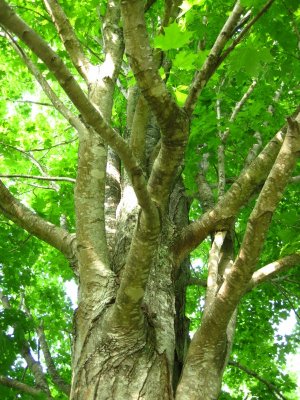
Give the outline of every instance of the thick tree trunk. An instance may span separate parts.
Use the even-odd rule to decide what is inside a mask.
[[[115,321],[113,310],[116,294],[122,274],[133,231],[138,219],[138,215],[128,181],[124,181],[122,198],[119,206],[117,232],[115,239],[115,247],[112,257],[112,273],[99,278],[99,283],[90,286],[91,291],[81,290],[79,307],[75,315],[75,340],[73,352],[73,376],[71,400],[138,399],[163,399],[170,400],[174,398],[174,392],[178,383],[187,349],[188,337],[188,321],[185,316],[185,295],[189,274],[189,263],[187,258],[177,269],[172,262],[170,248],[179,225],[183,226],[188,223],[188,204],[180,179],[174,186],[173,193],[170,198],[169,212],[163,223],[162,233],[159,238],[158,249],[154,256],[141,309],[143,317],[142,321],[137,320],[135,327],[125,332],[121,327],[121,321]]]

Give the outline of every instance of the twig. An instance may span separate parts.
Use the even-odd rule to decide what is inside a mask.
[[[36,101],[26,100],[19,100],[9,99],[7,98],[4,100],[16,103],[26,103],[39,105],[43,106],[54,107],[53,104],[40,102]]]
[[[269,390],[274,393],[276,397],[281,399],[283,400],[287,400],[287,398],[281,394],[281,393],[276,387],[276,386],[262,377],[257,373],[255,371],[251,370],[248,368],[239,363],[232,360],[231,360],[227,363],[230,365],[238,368],[247,374],[255,378],[268,387]]]
[[[41,176],[31,175],[21,174],[0,174],[0,177],[5,178],[17,178],[32,179],[50,181],[60,181],[72,183],[76,183],[76,179],[67,177],[61,177]]]

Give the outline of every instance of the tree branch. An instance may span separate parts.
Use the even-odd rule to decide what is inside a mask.
[[[152,210],[152,203],[146,187],[146,182],[142,171],[129,148],[125,140],[106,124],[100,114],[87,98],[81,88],[63,62],[59,56],[49,47],[47,43],[28,26],[24,21],[20,19],[4,0],[0,0],[0,23],[20,38],[47,66],[54,74],[61,86],[72,101],[83,117],[85,124],[90,125],[120,157],[124,163],[124,165],[129,174],[140,205],[145,210]]]
[[[17,380],[13,379],[0,375],[0,384],[25,393],[35,397],[39,397],[45,392],[39,389],[32,387]]]
[[[70,124],[72,126],[79,132],[85,129],[84,125],[82,123],[79,118],[74,115],[64,104],[55,93],[50,86],[47,81],[42,74],[35,65],[26,54],[23,49],[19,46],[11,35],[8,32],[7,35],[11,45],[23,61],[32,75],[33,75],[51,102],[53,106]]]
[[[9,99],[7,98],[4,100],[9,101],[15,103],[23,103],[34,104],[44,106],[50,107],[54,107],[53,104],[41,102],[28,100],[23,100]]]
[[[38,335],[41,348],[43,352],[48,371],[52,379],[54,384],[67,395],[69,396],[71,388],[71,386],[62,379],[56,368],[51,355],[45,335],[44,330],[42,326],[40,326],[37,330]]]
[[[196,73],[188,96],[184,107],[189,115],[192,113],[196,105],[197,100],[201,92],[209,79],[219,66],[241,41],[250,29],[261,16],[265,14],[275,0],[269,0],[256,16],[247,24],[239,35],[227,49],[223,51],[226,44],[232,36],[234,30],[242,13],[243,9],[240,4],[240,1],[238,0],[235,5],[233,10],[221,31],[200,71]]]
[[[287,398],[281,394],[281,392],[277,389],[275,385],[260,376],[259,374],[252,370],[235,361],[231,360],[227,364],[235,367],[238,368],[250,376],[251,376],[258,380],[266,386],[271,392],[275,393],[276,397],[281,399],[283,400],[287,400]]]
[[[212,230],[226,230],[242,206],[248,202],[249,197],[258,185],[264,182],[274,162],[282,144],[285,128],[279,131],[255,160],[251,164],[236,180],[225,194],[212,209],[207,211],[199,220],[193,222],[187,227],[183,229],[175,243],[173,249],[174,259],[180,261],[203,241]]]
[[[227,56],[233,51],[236,46],[240,43],[251,28],[257,21],[258,19],[266,13],[271,6],[275,0],[269,0],[262,8],[258,13],[244,28],[233,42],[221,55],[218,61],[218,66],[222,63]]]
[[[22,342],[21,354],[26,362],[28,367],[32,373],[35,379],[38,388],[40,388],[46,395],[47,399],[52,399],[52,398],[46,378],[44,374],[40,363],[34,359],[31,353],[31,349],[28,343],[25,339],[25,334],[21,326],[20,331],[23,337]],[[8,299],[0,289],[0,299],[5,309],[11,309],[11,305]],[[17,321],[13,327],[14,329],[18,325]]]
[[[0,174],[0,177],[5,178],[16,178],[33,179],[37,180],[54,181],[67,182],[71,183],[75,183],[76,181],[76,179],[67,177],[62,177],[42,176],[32,175],[20,174]]]
[[[0,210],[4,216],[11,220],[31,234],[46,242],[63,253],[70,263],[73,268],[75,268],[77,262],[76,255],[76,243],[74,235],[69,234],[67,231],[45,220],[36,214],[17,200],[4,185],[0,180]]]
[[[177,169],[182,162],[184,155],[184,151],[187,141],[189,126],[189,121],[187,116],[183,110],[179,108],[171,96],[159,74],[157,64],[153,58],[145,23],[143,2],[138,0],[125,0],[121,2],[122,8],[122,14],[124,22],[124,35],[127,53],[130,60],[130,64],[136,78],[139,87],[149,106],[150,110],[155,116],[161,130],[161,147],[152,169],[148,183],[148,187],[151,196],[160,207],[164,210],[167,202],[171,186],[173,184]]]
[[[228,277],[228,288],[225,289],[227,280],[224,283],[224,291],[231,290],[231,284],[235,281],[234,285],[236,286],[237,274],[240,279],[242,274],[247,284],[248,284],[258,260],[273,214],[292,173],[299,155],[300,147],[300,130],[299,123],[295,120],[288,118],[288,131],[282,146],[274,164],[257,200],[256,204],[248,220],[247,226],[239,254]],[[221,287],[220,292],[223,292]]]
[[[280,272],[288,269],[294,266],[300,265],[300,253],[296,253],[284,257],[273,262],[265,266],[254,272],[248,286],[250,290],[261,283],[268,281]]]
[[[243,11],[243,8],[238,0],[235,5],[231,13],[220,32],[209,54],[200,71],[196,73],[188,96],[185,103],[184,108],[189,115],[191,115],[196,105],[197,100],[202,90],[205,86],[207,82],[219,65],[219,61],[220,55],[224,47],[228,41],[231,37],[233,31],[236,26]]]
[[[81,76],[86,80],[88,80],[89,70],[90,72],[91,65],[89,61],[85,56],[83,50],[79,41],[74,32],[69,20],[62,9],[57,0],[44,0],[45,6],[51,18],[70,57],[73,64]]]
[[[126,52],[129,58],[131,67],[136,78],[142,93],[156,117],[159,124],[162,127],[169,125],[171,120],[177,121],[178,117],[176,114],[180,113],[180,109],[172,98],[159,74],[157,63],[154,59],[150,45],[145,23],[143,2],[138,0],[122,0],[121,7],[124,24],[124,36],[126,47]]]
[[[187,285],[191,285],[200,286],[206,288],[207,286],[207,280],[203,279],[195,278],[197,277],[193,277],[188,280]]]

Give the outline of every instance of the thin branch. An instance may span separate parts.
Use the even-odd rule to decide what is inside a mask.
[[[37,389],[21,382],[17,380],[0,375],[0,384],[9,387],[18,391],[23,392],[32,396],[36,397],[40,397],[45,392],[39,389]]]
[[[262,283],[271,279],[280,272],[281,272],[294,266],[300,265],[300,253],[296,253],[284,257],[265,266],[254,272],[251,279],[249,283],[249,287],[250,289]]]
[[[258,380],[266,386],[271,392],[275,394],[276,397],[283,400],[287,400],[287,398],[281,394],[281,392],[277,389],[275,385],[270,382],[259,375],[259,374],[252,370],[235,361],[231,360],[228,363],[228,364],[237,368],[238,368],[250,376],[251,376]]]
[[[196,102],[202,90],[206,84],[209,79],[215,71],[218,65],[219,60],[221,52],[228,41],[231,37],[232,33],[238,22],[243,11],[243,8],[238,0],[235,5],[230,15],[226,21],[217,38],[209,54],[200,71],[196,73],[188,96],[185,103],[184,108],[189,115],[191,115],[196,105]]]
[[[45,335],[43,325],[43,321],[40,326],[35,329],[37,333],[39,339],[39,343],[43,352],[47,368],[48,371],[55,385],[66,394],[69,396],[70,392],[70,385],[62,379],[56,368],[51,355],[47,341]],[[27,316],[30,320],[34,322],[33,316],[29,310],[24,302],[25,298],[24,297],[24,293],[21,293],[21,303],[20,308],[23,308]]]
[[[79,132],[83,131],[85,128],[80,119],[71,112],[64,104],[55,93],[50,86],[47,81],[42,74],[35,65],[26,54],[24,50],[19,46],[12,36],[8,33],[8,37],[12,46],[17,53],[23,61],[32,75],[33,75],[57,111]]]
[[[225,59],[243,39],[250,29],[261,16],[265,14],[275,0],[270,0],[266,3],[255,17],[247,24],[239,35],[227,49],[223,51],[226,44],[229,40],[231,38],[243,10],[239,0],[236,3],[234,8],[216,40],[209,54],[200,71],[196,73],[195,77],[184,107],[189,115],[192,113],[196,105],[196,102],[201,92],[209,79],[216,70]]]
[[[36,188],[47,190],[53,190],[57,192],[57,189],[51,186],[47,186],[41,185],[25,182],[24,183],[25,185],[30,186]]]
[[[85,56],[79,40],[78,40],[68,18],[59,4],[56,0],[44,0],[44,3],[47,10],[53,21],[55,26],[66,49],[75,67],[82,77],[86,80],[88,79],[88,75],[91,68],[91,65],[89,61]]]
[[[5,178],[16,178],[33,179],[37,180],[54,181],[59,181],[72,183],[76,183],[76,179],[67,177],[62,177],[42,176],[31,175],[21,174],[0,174],[0,177]]]
[[[71,388],[69,384],[64,381],[58,372],[53,361],[49,348],[45,335],[44,331],[43,326],[40,326],[37,330],[38,335],[41,348],[43,352],[48,371],[55,385],[67,395],[69,396]]]
[[[300,175],[296,175],[298,176],[291,177],[289,182],[295,184],[296,184],[300,183]]]
[[[222,63],[227,56],[233,51],[236,46],[240,43],[251,28],[268,10],[271,6],[275,0],[269,0],[262,8],[258,13],[244,28],[230,46],[223,52],[219,58],[218,62],[218,66]]]
[[[237,102],[232,112],[229,122],[233,122],[239,112],[251,95],[254,89],[257,84],[257,80],[253,80],[253,81],[250,85],[245,93],[240,100],[240,101]]]
[[[29,13],[33,13],[37,15],[42,17],[44,19],[51,23],[52,23],[51,19],[49,18],[48,17],[48,16],[41,13],[40,13],[34,9],[22,6],[16,5],[15,5],[11,7],[18,9],[23,9],[29,11],[31,12]]]
[[[44,167],[40,162],[27,151],[24,151],[24,150],[14,146],[1,142],[1,143],[7,147],[11,148],[25,155],[38,169],[42,175],[43,177],[47,178],[48,176]],[[50,179],[50,187],[37,186],[35,187],[39,187],[43,189],[48,189],[57,191],[59,190],[59,186],[52,182],[54,181]],[[13,176],[12,174],[11,177]]]
[[[223,196],[225,192],[226,179],[225,162],[225,145],[228,137],[230,133],[230,129],[228,127],[223,133],[219,131],[219,135],[221,143],[218,147],[218,177],[219,175],[218,189],[219,197]],[[233,122],[245,103],[249,98],[257,84],[255,79],[248,88],[246,92],[242,97],[236,104],[229,119],[229,123]],[[218,121],[221,117],[219,99],[217,102],[217,115]]]
[[[20,100],[10,99],[6,98],[5,101],[8,101],[16,103],[23,103],[34,104],[43,106],[54,107],[53,104],[41,102],[28,100]]]
[[[45,170],[44,168],[36,158],[32,156],[29,152],[24,150],[20,148],[4,142],[0,142],[0,144],[5,145],[3,146],[8,147],[22,154],[32,162],[35,166],[43,175],[45,174]]]
[[[48,147],[42,148],[38,148],[28,149],[28,152],[38,152],[43,151],[50,150],[54,148],[66,145],[74,142],[78,140],[78,138],[76,138],[68,141],[64,141],[53,145]]]
[[[25,334],[21,326],[19,333],[22,337],[22,342],[21,353],[34,377],[37,385],[46,395],[47,399],[52,399],[47,381],[42,369],[40,362],[36,361],[32,355],[30,346],[29,345],[25,338]],[[10,309],[12,308],[7,296],[6,297],[0,289],[0,299],[5,309]],[[17,321],[13,326],[14,330],[18,325]]]
[[[300,323],[300,316],[296,309],[295,305],[293,303],[290,299],[291,295],[288,291],[279,284],[273,281],[270,282],[282,293],[282,294],[290,305],[291,310],[295,313],[295,315],[297,318]]]

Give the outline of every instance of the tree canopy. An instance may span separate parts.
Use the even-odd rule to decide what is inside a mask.
[[[234,342],[224,377],[220,399],[298,399],[296,374],[287,369],[287,356],[299,352],[299,324],[285,335],[278,331],[279,324],[293,316],[299,319],[300,173],[300,116],[300,9],[298,0],[242,0],[238,2],[219,0],[112,1],[108,0],[56,1],[19,0],[7,2],[0,0],[0,77],[1,83],[0,124],[0,301],[0,397],[6,400],[17,398],[30,399],[45,395],[55,399],[68,399],[72,373],[71,352],[74,329],[73,305],[66,291],[69,281],[86,284],[78,269],[77,244],[89,239],[86,226],[105,218],[109,253],[115,226],[110,230],[110,218],[124,196],[124,182],[129,182],[137,200],[126,200],[142,210],[137,218],[137,227],[158,237],[158,221],[165,218],[164,209],[169,201],[177,177],[182,180],[182,188],[175,193],[174,211],[183,195],[189,207],[189,222],[173,234],[172,257],[179,263],[190,256],[192,262],[186,290],[186,316],[190,321],[190,338],[198,331],[211,292],[220,294],[220,303],[215,302],[215,310],[226,299],[223,313],[234,314],[238,308]],[[85,173],[98,179],[103,172],[95,166],[86,172],[77,156],[80,141],[88,148],[90,141],[82,139],[89,128],[101,136],[105,150],[116,162],[107,173],[106,185],[115,188],[108,178],[113,175],[122,188],[115,209],[104,196],[105,189],[99,199],[103,206],[109,204],[104,217],[93,191],[100,191],[99,186],[86,189]],[[234,260],[222,276],[213,266],[229,236]],[[140,132],[159,126],[157,135]],[[119,277],[121,289],[127,270],[125,265],[125,273]],[[104,155],[94,163],[107,163]],[[155,252],[147,243],[143,251]],[[98,84],[97,93],[93,95],[93,84]],[[100,237],[103,233],[100,226],[95,234]]]

